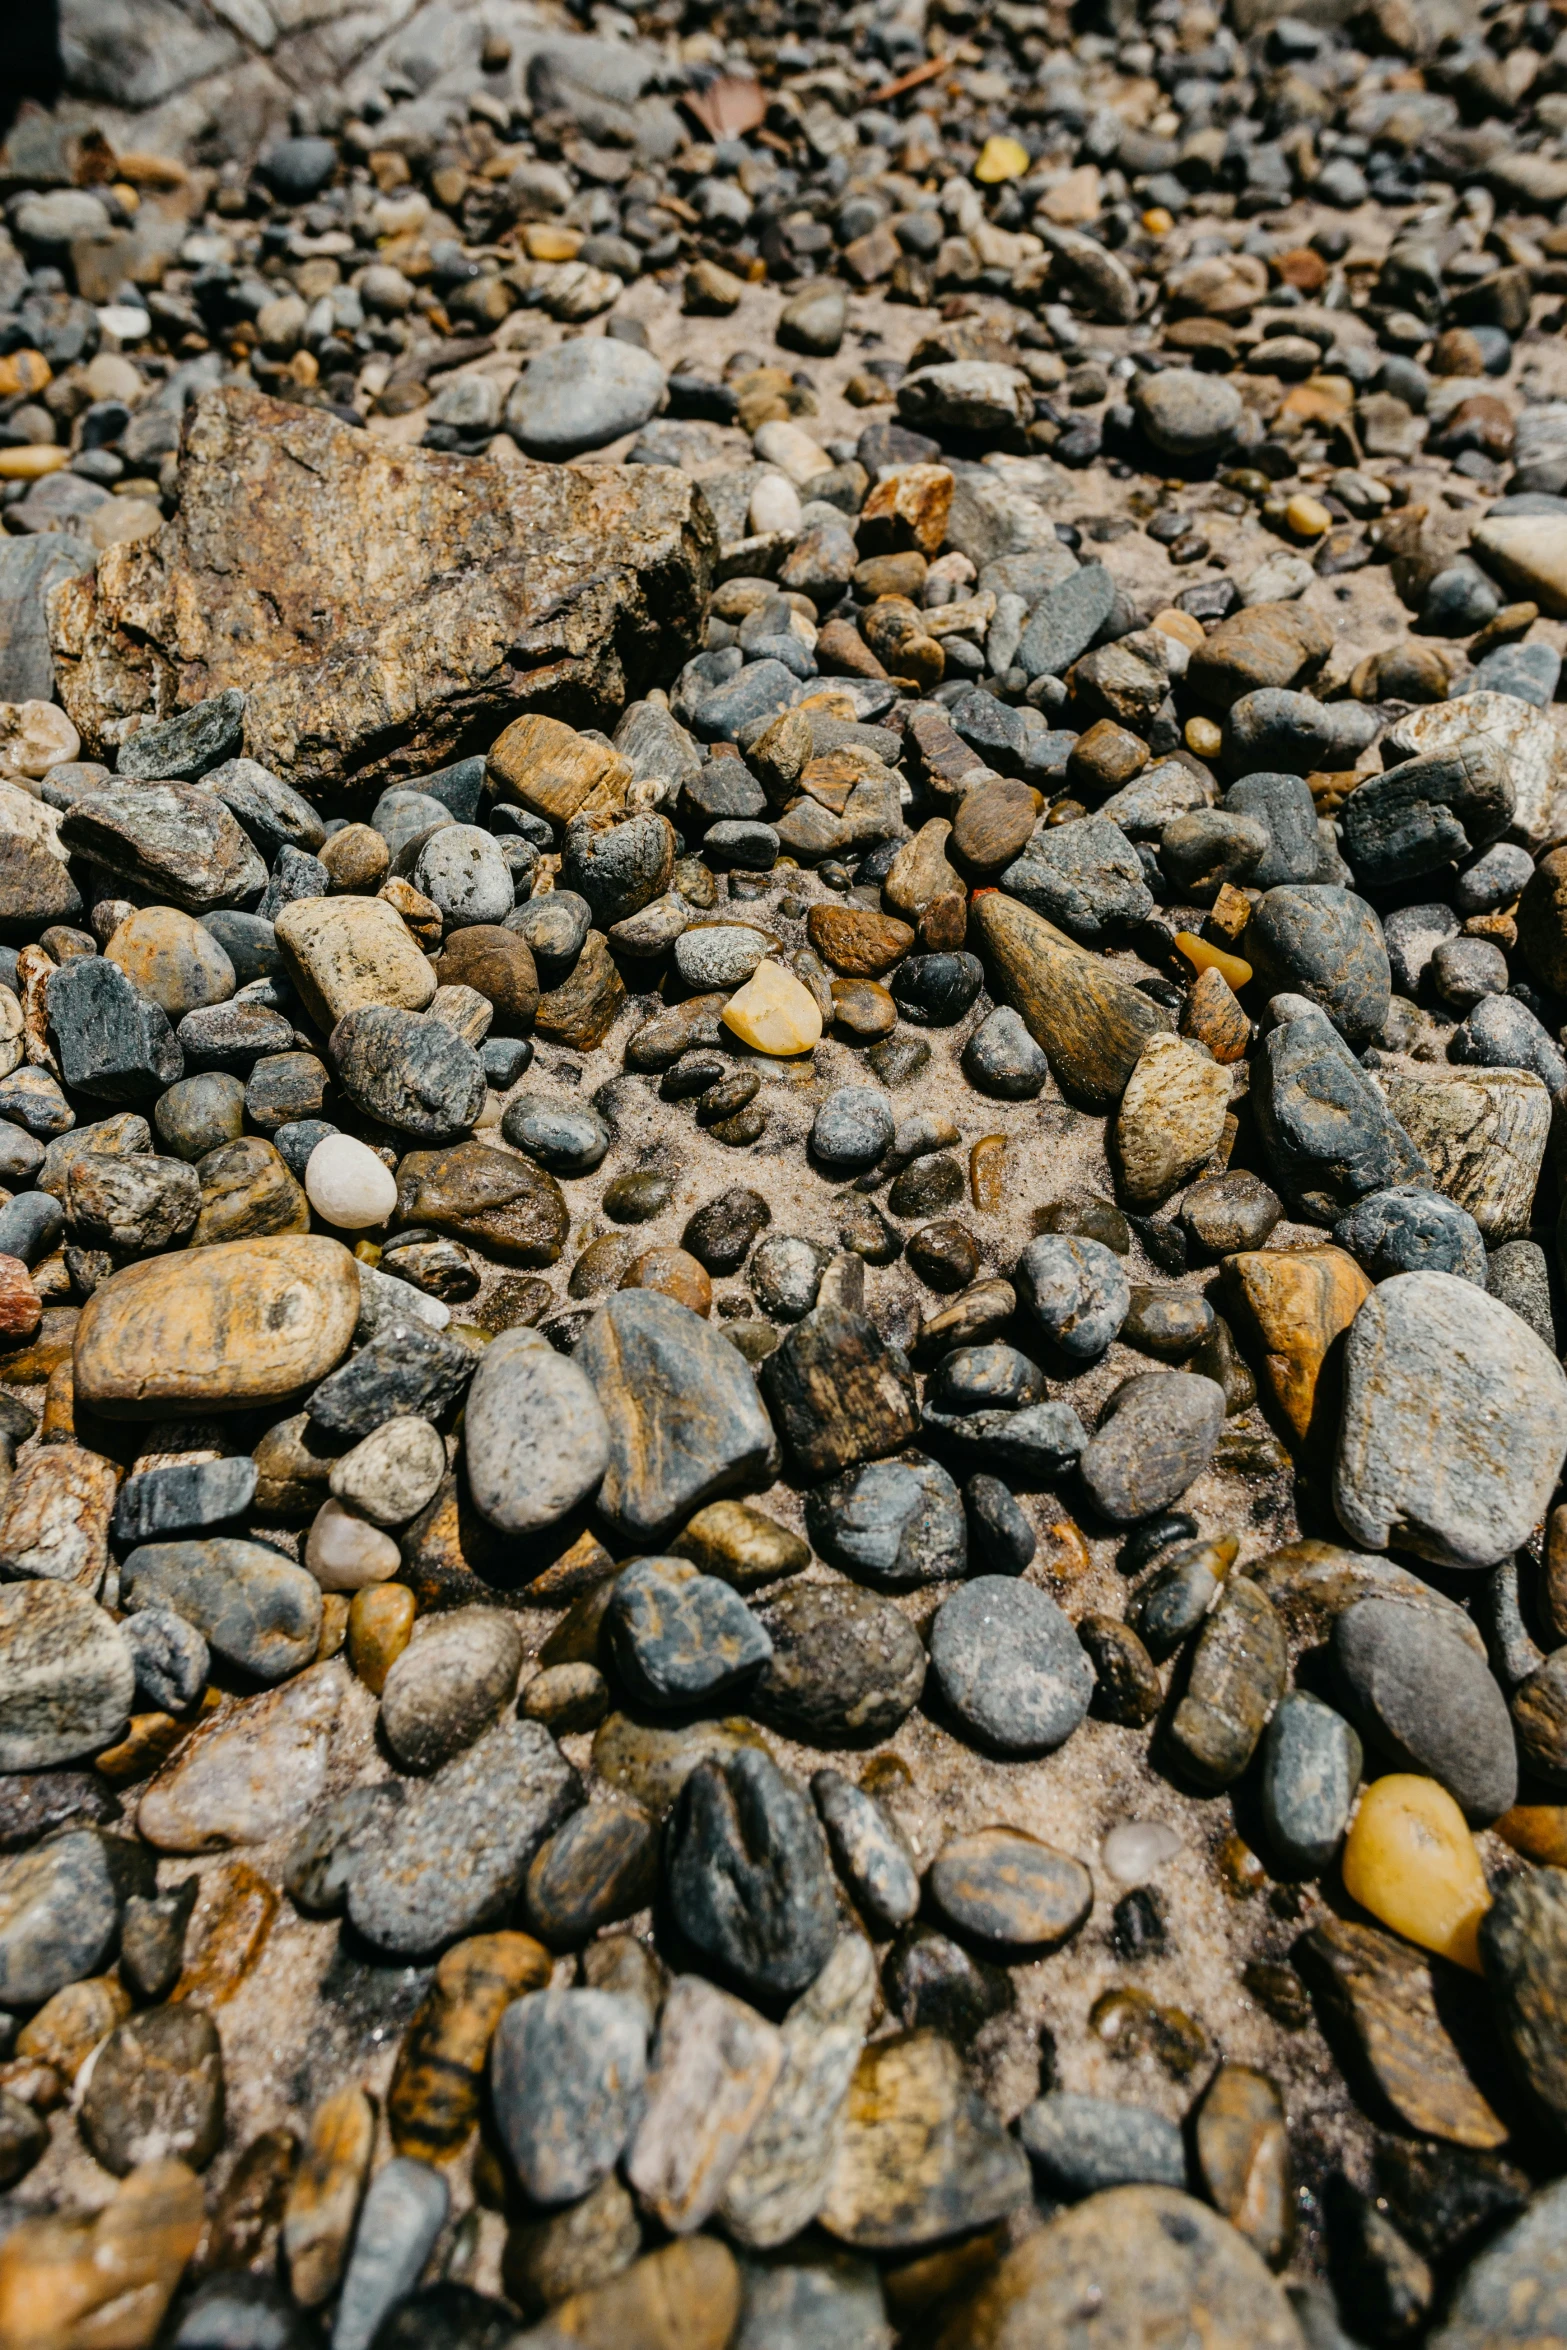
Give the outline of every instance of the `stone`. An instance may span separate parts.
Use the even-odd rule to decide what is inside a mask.
[[[1010,1006],[1002,1006],[990,1014],[971,1034],[963,1049],[962,1064],[965,1076],[977,1090],[999,1099],[1035,1099],[1049,1081],[1049,1060],[1028,1031],[1019,1013]]]
[[[1364,1042],[1378,1031],[1386,1018],[1392,983],[1388,959],[1375,913],[1362,899],[1336,885],[1283,886],[1265,893],[1246,931],[1246,954],[1270,990],[1294,992],[1319,1005],[1351,1044]]]
[[[195,1170],[201,1187],[201,1210],[191,1237],[193,1248],[211,1249],[259,1237],[306,1233],[309,1223],[309,1202],[276,1145],[253,1135],[204,1153]]]
[[[1427,1958],[1383,1931],[1332,1917],[1310,1930],[1302,1956],[1335,2017],[1351,2032],[1377,2084],[1397,2114],[1416,2133],[1484,2152],[1503,2144],[1508,2132],[1475,2084],[1437,2006],[1433,1973]]]
[[[1027,1245],[1013,1273],[1019,1294],[1042,1329],[1067,1358],[1075,1362],[1091,1361],[1102,1354],[1118,1333],[1130,1304],[1130,1289],[1118,1258],[1098,1240],[1046,1233]]]
[[[1430,1174],[1425,1159],[1396,1118],[1382,1090],[1360,1065],[1324,1012],[1302,999],[1285,998],[1291,1015],[1268,1033],[1252,1066],[1252,1099],[1273,1175],[1286,1198],[1320,1223],[1334,1223],[1361,1195],[1419,1182]]]
[[[325,1792],[333,1725],[346,1691],[342,1666],[328,1663],[312,1669],[201,1724],[152,1779],[141,1797],[137,1817],[139,1833],[160,1852],[195,1853],[260,1843],[299,1824]],[[145,1621],[145,1613],[128,1619],[132,1627]]]
[[[830,1866],[820,1826],[804,1790],[758,1750],[745,1748],[722,1760],[700,1763],[679,1792],[669,1832],[666,1885],[673,1915],[685,1936],[742,1989],[762,1998],[798,1992],[823,1966],[836,1936]]]
[[[1230,1087],[1226,1071],[1201,1045],[1163,1034],[1150,1037],[1129,1081],[1117,1114],[1115,1131],[1123,1193],[1136,1204],[1152,1204],[1168,1196],[1200,1168],[1216,1149],[1228,1109]]]
[[[810,1744],[832,1747],[874,1742],[891,1735],[918,1702],[925,1678],[926,1660],[919,1639],[893,1604],[866,1592],[800,1583],[763,1606],[759,1620],[772,1649],[748,1701],[754,1716],[786,1735]]]
[[[1450,750],[1414,757],[1362,782],[1345,801],[1342,819],[1346,855],[1363,887],[1382,888],[1441,870],[1476,853],[1505,830],[1514,815],[1514,787],[1502,748],[1478,734]]]
[[[348,1014],[374,1004],[418,1011],[427,1006],[436,989],[435,976],[394,907],[382,897],[304,898],[295,899],[281,909],[274,929],[286,968],[315,1024],[328,1033]]]
[[[194,1009],[228,1000],[237,984],[234,966],[216,938],[191,916],[169,906],[148,906],[131,913],[115,930],[104,952],[142,994],[175,1022]]]
[[[376,1324],[365,1345],[317,1387],[310,1401],[310,1416],[318,1430],[345,1443],[366,1437],[391,1418],[413,1414],[437,1420],[463,1392],[475,1368],[475,1355],[458,1340],[426,1326],[420,1319],[394,1312]]]
[[[1335,1247],[1294,1251],[1244,1250],[1229,1258],[1225,1269],[1244,1327],[1255,1333],[1260,1349],[1260,1369],[1272,1402],[1296,1442],[1329,1441],[1339,1401],[1334,1381],[1323,1382],[1324,1365],[1372,1288],[1351,1257]]]
[[[946,1469],[916,1453],[859,1468],[807,1495],[806,1522],[817,1548],[836,1566],[892,1591],[962,1577],[967,1557],[963,1515],[957,1489]]]
[[[1223,1390],[1212,1381],[1190,1372],[1165,1370],[1135,1375],[1117,1390],[1096,1434],[1081,1457],[1080,1473],[1097,1507],[1115,1523],[1130,1523],[1174,1502],[1206,1465],[1219,1436],[1226,1410]]]
[[[86,1591],[66,1582],[22,1581],[0,1587],[0,1771],[30,1771],[76,1760],[115,1742],[131,1710],[136,1674],[130,1649],[113,1622]]]
[[[810,1147],[818,1161],[831,1170],[850,1172],[863,1169],[879,1160],[892,1142],[895,1122],[890,1104],[878,1088],[845,1085],[827,1098],[818,1111],[811,1130]]]
[[[1431,1169],[1433,1186],[1469,1213],[1488,1242],[1507,1240],[1526,1234],[1550,1125],[1550,1097],[1540,1079],[1531,1070],[1502,1068],[1471,1072],[1436,1070],[1389,1076],[1388,1104]]]
[[[910,1922],[919,1907],[920,1889],[913,1858],[897,1825],[872,1795],[857,1787],[836,1770],[826,1769],[814,1773],[810,1787],[827,1835],[835,1866],[857,1905],[875,1929],[889,1932]]]
[[[636,2003],[609,1991],[589,1990],[534,1989],[508,2006],[497,2027],[490,2060],[491,2091],[499,2134],[523,2187],[533,2204],[550,2207],[579,2200],[613,2170],[643,2114],[647,2025]]]
[[[233,1408],[283,1401],[320,1380],[344,1354],[359,1316],[359,1285],[353,1261],[341,1244],[324,1238],[288,1236],[231,1242],[177,1257],[135,1263],[98,1286],[82,1311],[73,1351],[77,1400],[111,1416],[153,1416],[183,1408]]]
[[[415,2285],[448,2215],[449,2190],[444,2176],[431,2166],[399,2154],[375,2175],[365,2196],[343,2282],[332,2334],[334,2350],[369,2350],[385,2316]]]
[[[526,1158],[477,1139],[440,1152],[410,1152],[398,1165],[398,1218],[404,1225],[427,1226],[473,1243],[507,1263],[526,1267],[553,1264],[559,1257],[569,1228],[569,1212],[558,1182]]]
[[[0,2324],[20,2341],[38,2337],[38,2315],[63,2309],[73,2329],[93,2328],[97,2319],[138,2350],[153,2340],[206,2226],[200,2184],[189,2167],[177,2159],[154,2159],[135,2168],[107,2204],[92,2217],[55,2215],[24,2219],[8,2237],[0,2259]]]
[[[973,1578],[939,1608],[930,1636],[931,1668],[943,1701],[969,1735],[1003,1756],[1050,1753],[1072,1735],[1086,1715],[1093,1688],[1093,1670],[1062,1611],[1043,1592],[1005,1576],[985,1575]]]
[[[1437,2350],[1519,2350],[1532,2333],[1559,2326],[1565,2293],[1560,2235],[1562,2211],[1567,2200],[1558,2184],[1539,2191],[1523,2216],[1479,2252],[1461,2275],[1438,2329],[1430,2338]]]
[[[1263,1747],[1262,1804],[1271,1843],[1288,1868],[1304,1876],[1320,1875],[1330,1867],[1341,1843],[1361,1776],[1362,1752],[1359,1738],[1343,1717],[1319,1700],[1299,1691],[1284,1696],[1269,1723]]]
[[[784,2043],[778,2030],[742,2002],[695,1976],[681,1975],[672,1983],[661,2014],[647,2093],[647,2106],[626,2161],[626,2177],[664,2226],[679,2238],[692,2234],[717,2208],[727,2182],[784,2066]]]
[[[199,2171],[211,2160],[222,2140],[225,2091],[223,2057],[216,2027],[202,2008],[188,2003],[155,2008],[119,2024],[99,2051],[81,2108],[81,2131],[97,2162],[123,2179],[142,2163],[178,2160]]]
[[[794,974],[767,958],[722,1009],[722,1022],[740,1041],[756,1051],[777,1056],[790,1056],[810,1051],[821,1039],[824,1015],[811,994]]]
[[[1076,1931],[1088,1915],[1093,1899],[1092,1878],[1082,1864],[1018,1829],[992,1827],[950,1839],[939,1852],[930,1870],[930,1893],[937,1912],[962,1935],[1001,1952],[1039,1951],[1056,1947]]]
[[[1361,1797],[1341,1859],[1345,1888],[1369,1914],[1412,1942],[1478,1974],[1482,1970],[1477,1929],[1492,1900],[1475,1841],[1453,1796],[1433,1779],[1395,1772],[1375,1781]]]
[[[1086,946],[1112,941],[1151,913],[1154,903],[1137,850],[1115,824],[1101,815],[1086,815],[1077,822],[1039,830],[1000,877],[1001,887]]]
[[[1345,1402],[1334,1485],[1335,1507],[1347,1530],[1370,1548],[1382,1548],[1396,1529],[1401,1545],[1441,1564],[1460,1567],[1490,1566],[1518,1545],[1543,1512],[1567,1442],[1567,1396],[1555,1358],[1506,1306],[1447,1274],[1421,1271],[1384,1280],[1355,1317],[1344,1356]]]
[[[164,1251],[193,1232],[201,1212],[202,1192],[197,1172],[181,1160],[141,1156],[128,1157],[84,1151],[72,1161],[66,1184],[66,1214],[74,1239],[80,1244],[147,1253]]]
[[[658,1852],[656,1831],[641,1813],[616,1805],[599,1805],[575,1814],[540,1850],[530,1867],[527,1888],[528,1913],[538,1930],[553,1946],[577,1944],[604,1924],[630,1917],[650,1902],[655,1888]],[[593,1719],[603,1716],[607,1692],[601,1688]],[[592,1727],[580,1717],[559,1727]],[[527,1709],[533,1719],[541,1718],[537,1704]],[[589,1668],[560,1667],[559,1672],[585,1671]]]
[[[747,1370],[735,1351],[690,1310],[651,1290],[626,1290],[612,1297],[590,1325],[574,1357],[595,1390],[609,1427],[609,1463],[600,1492],[600,1506],[623,1531],[637,1539],[657,1539],[681,1517],[754,1474],[768,1455],[773,1433]]]
[[[373,1823],[351,1853],[347,1889],[348,1915],[358,1930],[379,1947],[415,1959],[498,1921],[518,1899],[535,1850],[581,1802],[580,1782],[545,1730],[533,1721],[504,1718],[428,1779],[414,1783],[402,1807]]]
[[[1246,2065],[1221,2064],[1200,2105],[1193,2134],[1197,2173],[1213,2205],[1270,2266],[1276,2266],[1287,2252],[1292,2231],[1294,2194],[1284,2102],[1270,2077]]]
[[[1186,2179],[1186,2159],[1179,2128],[1148,2109],[1103,2098],[1056,2091],[1034,2100],[1018,2118],[1018,2135],[1044,2187],[1062,2200],[1073,2201],[1117,2187],[1145,2184],[1181,2189]]]
[[[475,1050],[441,1021],[389,1006],[369,1005],[344,1015],[333,1030],[328,1048],[343,1088],[361,1111],[419,1140],[433,1142],[452,1139],[474,1125],[486,1099],[483,1067]]]
[[[74,1445],[56,1445],[34,1454],[18,1471],[0,1506],[0,1562],[8,1579],[46,1579],[74,1586],[96,1599],[107,1567],[109,1522],[120,1474],[112,1462]]]
[[[555,692],[570,678],[584,713],[618,707],[652,663],[654,632],[667,632],[658,652],[691,640],[717,546],[689,478],[670,468],[638,467],[601,475],[511,473],[487,458],[453,469],[447,456],[394,446],[345,427],[327,412],[282,405],[245,389],[200,393],[186,434],[178,521],[154,546],[111,550],[96,581],[70,583],[72,602],[55,608],[55,663],[74,723],[90,743],[112,719],[175,701],[171,665],[179,661],[180,691],[193,700],[233,687],[246,691],[245,753],[300,787],[372,786],[428,771],[485,736],[486,721],[516,718],[518,694],[503,651],[526,635]],[[636,372],[650,387],[662,374],[626,346],[591,337],[533,362],[546,386],[552,367],[618,367],[614,352],[643,360]],[[137,639],[134,659],[120,651],[119,620],[130,599],[140,609],[197,613],[196,636],[173,643],[169,623]],[[324,597],[336,620],[331,645],[322,649],[314,618]],[[593,575],[592,618],[566,583]]]
[[[557,463],[612,441],[647,424],[665,393],[663,371],[649,353],[607,337],[586,337],[534,357],[511,395],[506,408],[506,429],[528,455]]]
[[[1223,377],[1178,367],[1135,378],[1132,405],[1145,434],[1159,451],[1178,458],[1200,457],[1216,449],[1232,436],[1243,412],[1239,394]]]
[[[849,2093],[842,2141],[819,2223],[830,2235],[861,2250],[885,2252],[914,2249],[998,2219],[1028,2200],[1028,2160],[966,2079],[954,2044],[934,2031],[920,2030],[875,2041],[862,2054]]]
[[[1051,1070],[1064,1089],[1093,1108],[1109,1109],[1119,1098],[1150,1035],[1174,1025],[1171,1014],[1119,978],[1099,958],[1089,955],[1031,910],[997,890],[978,897],[972,915],[1001,992],[1010,1000],[1049,1059]]]
[[[101,1968],[112,1952],[127,1898],[152,1891],[156,1879],[144,1855],[91,1829],[65,1827],[65,1831],[0,1863],[0,1996],[9,2008],[34,2008]]]
[[[304,1189],[312,1207],[323,1220],[341,1230],[365,1231],[384,1224],[396,1207],[397,1185],[391,1172],[369,1147],[346,1135],[330,1135],[315,1146],[305,1167]]]
[[[1448,1788],[1472,1820],[1487,1824],[1510,1806],[1517,1794],[1517,1765],[1506,1701],[1483,1661],[1439,1620],[1384,1600],[1367,1598],[1345,1611],[1334,1623],[1333,1661],[1366,1740],[1406,1770],[1427,1774]]]
[[[1513,793],[1511,832],[1537,849],[1552,837],[1557,819],[1559,760],[1554,731],[1547,716],[1509,693],[1476,691],[1409,711],[1400,717],[1388,737],[1383,763],[1454,751],[1481,735],[1502,755]]]
[[[226,1536],[206,1540],[144,1544],[128,1554],[121,1568],[122,1604],[133,1610],[146,1606],[168,1607],[194,1625],[218,1654],[270,1684],[298,1671],[315,1656],[321,1625],[321,1590],[314,1577],[266,1545]]]
[[[506,1610],[476,1606],[446,1612],[422,1625],[388,1671],[381,1697],[381,1730],[395,1759],[406,1769],[427,1773],[439,1769],[488,1729],[515,1691],[523,1654],[520,1633]]]
[[[74,803],[61,818],[61,845],[90,863],[193,914],[238,904],[264,887],[267,871],[251,842],[219,800],[181,783],[113,784]]]
[[[1289,1665],[1283,1627],[1266,1595],[1254,1583],[1240,1578],[1229,1583],[1217,1608],[1206,1622],[1193,1655],[1186,1693],[1175,1710],[1170,1727],[1171,1742],[1188,1777],[1212,1791],[1232,1783],[1249,1764],[1267,1721],[1283,1692]]]
[[[1161,2331],[1207,2329],[1211,2350],[1294,2350],[1303,2337],[1288,2300],[1249,2241],[1221,2216],[1165,2183],[1115,2185],[1057,2216],[1005,2255],[940,2333],[940,2350],[1068,2350],[1077,2321],[1071,2313],[1090,2302],[1116,2340],[1152,2342]]]
[[[1485,1246],[1477,1224],[1467,1210],[1436,1191],[1417,1184],[1406,1184],[1365,1195],[1335,1227],[1335,1241],[1359,1259],[1376,1281],[1404,1272],[1436,1271],[1485,1286],[1486,1274]]]
[[[160,1008],[143,1000],[116,966],[102,957],[80,957],[58,969],[48,980],[49,1021],[60,1055],[59,1070],[68,1087],[113,1101],[144,1102],[183,1075],[183,1054]]]
[[[335,2291],[342,2276],[369,2175],[377,2122],[375,2101],[356,2084],[328,2095],[312,2111],[297,2169],[288,2192],[281,2232],[281,2246],[294,2298],[306,2308],[317,2307]]]
[[[507,1533],[531,1532],[555,1523],[596,1487],[609,1461],[609,1428],[592,1383],[579,1360],[562,1357],[534,1330],[516,1329],[502,1333],[485,1352],[469,1391],[465,1414],[465,1442],[469,1478],[475,1504],[486,1521]]]
[[[210,1666],[209,1646],[199,1631],[168,1609],[147,1609],[127,1620],[124,1633],[135,1661],[138,1693],[150,1708],[182,1714],[198,1701],[207,1683]]]
[[[634,1698],[656,1707],[688,1705],[725,1693],[766,1665],[771,1652],[767,1635],[738,1594],[727,1583],[701,1573],[686,1561],[671,1558],[636,1560],[618,1576],[605,1618],[605,1631],[622,1678]]]
[[[824,1302],[792,1329],[768,1360],[764,1376],[767,1398],[778,1419],[781,1434],[807,1478],[826,1479],[861,1462],[895,1452],[917,1434],[919,1422],[909,1374],[865,1315],[848,1307]]]

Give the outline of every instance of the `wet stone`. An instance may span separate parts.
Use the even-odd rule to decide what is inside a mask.
[[[759,1751],[743,1750],[724,1762],[701,1764],[681,1790],[670,1831],[666,1886],[673,1916],[693,1945],[752,1996],[772,1997],[801,1991],[825,1963],[836,1934],[831,1873],[823,1834],[805,1791]]]
[[[1095,1676],[1094,1708],[1106,1718],[1136,1727],[1150,1720],[1162,1704],[1163,1688],[1151,1655],[1131,1627],[1110,1616],[1091,1613],[1079,1619],[1076,1632],[1089,1657]]]
[[[1086,1715],[1093,1688],[1093,1669],[1062,1611],[1041,1591],[1006,1577],[987,1575],[972,1579],[940,1608],[930,1634],[931,1667],[942,1699],[966,1731],[992,1751],[1011,1755],[1048,1754],[1070,1737]]]

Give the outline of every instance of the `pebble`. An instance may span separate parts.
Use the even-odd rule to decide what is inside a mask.
[[[1471,1819],[1484,1825],[1510,1806],[1517,1794],[1517,1760],[1505,1698],[1487,1668],[1468,1645],[1435,1617],[1370,1597],[1347,1609],[1336,1621],[1333,1634],[1333,1663],[1369,1742],[1404,1768],[1429,1775],[1448,1788]]]
[[[325,1791],[335,1717],[346,1693],[342,1667],[328,1662],[199,1725],[149,1782],[136,1810],[139,1833],[163,1852],[195,1852],[260,1843],[300,1824]],[[203,1669],[196,1693],[207,1678]]]
[[[783,2244],[811,2222],[828,2192],[839,2146],[842,2117],[876,1999],[876,1968],[868,1943],[850,1933],[839,1941],[820,1973],[792,2004],[780,2027],[783,2062],[773,2089],[727,2180],[719,2210],[724,2226],[738,2242],[756,2250]]]
[[[773,1433],[749,1372],[736,1350],[688,1309],[654,1290],[618,1291],[593,1319],[574,1356],[597,1395],[608,1429],[608,1462],[598,1503],[612,1522],[632,1539],[656,1539],[692,1510],[754,1475],[769,1455]]]
[[[1262,1801],[1270,1841],[1288,1867],[1302,1876],[1318,1876],[1330,1867],[1342,1840],[1362,1773],[1361,1743],[1350,1725],[1330,1707],[1302,1692],[1292,1692],[1281,1701],[1268,1726],[1263,1746]]]
[[[81,2127],[90,2149],[101,2166],[122,2179],[143,2163],[176,2159],[199,2171],[210,2162],[222,2140],[224,2105],[223,2057],[216,2027],[202,2007],[188,2003],[155,2008],[119,2024],[98,2052],[81,2108]]]
[[[1267,1596],[1249,1579],[1232,1579],[1201,1633],[1193,1654],[1186,1689],[1170,1720],[1170,1737],[1183,1769],[1197,1784],[1211,1790],[1234,1783],[1250,1762],[1264,1729],[1283,1692],[1287,1669],[1287,1651],[1283,1628]]]
[[[1019,1293],[1040,1326],[1071,1362],[1090,1361],[1101,1355],[1116,1336],[1130,1306],[1130,1288],[1117,1257],[1098,1240],[1051,1234],[1034,1239],[1019,1257],[1014,1275]]]
[[[1372,1915],[1413,1942],[1477,1973],[1481,1970],[1476,1928],[1492,1902],[1483,1867],[1464,1817],[1453,1797],[1434,1778],[1396,1772],[1374,1781],[1361,1798],[1342,1857],[1345,1888]]]
[[[967,1563],[966,1531],[959,1492],[949,1473],[937,1463],[914,1453],[896,1461],[873,1463],[811,1493],[805,1509],[812,1540],[827,1558],[846,1571],[893,1591],[961,1578]]]
[[[893,1819],[876,1799],[835,1770],[823,1769],[813,1775],[810,1788],[824,1826],[835,1866],[857,1906],[873,1926],[889,1933],[906,1924],[915,1916],[920,1900],[920,1885],[913,1858]]]
[[[521,2184],[534,2204],[549,2207],[577,2201],[612,2171],[641,2117],[647,2064],[646,2022],[634,2002],[602,1990],[544,1990],[516,1999],[500,2018],[489,2062],[496,2124]]]
[[[1094,1684],[1093,1669],[1060,1609],[1043,1592],[1002,1575],[976,1576],[940,1607],[930,1633],[931,1668],[942,1700],[966,1731],[992,1751],[1010,1756],[1052,1752],[1072,1735],[1086,1715]]]
[[[1055,1947],[1075,1932],[1088,1915],[1093,1899],[1092,1878],[1082,1864],[1016,1829],[989,1828],[949,1840],[933,1862],[929,1879],[931,1899],[942,1918],[967,1938],[1003,1951]]]
[[[870,2044],[860,2059],[849,2093],[842,2146],[819,2222],[829,2235],[860,2250],[888,2252],[919,2247],[995,2220],[1026,2202],[1029,2191],[1028,2163],[1017,2143],[1004,2134],[989,2108],[967,2082],[956,2047],[935,2031],[919,2030]]]
[[[386,2314],[415,2285],[448,2214],[449,2189],[439,2170],[405,2156],[396,2156],[371,2180],[360,2215],[333,2325],[332,2350],[369,2350]]]
[[[801,1583],[763,1605],[759,1619],[772,1651],[749,1699],[756,1716],[784,1734],[810,1744],[831,1747],[871,1743],[891,1735],[919,1701],[927,1662],[918,1638],[894,1604],[869,1593]]]
[[[1211,1380],[1185,1371],[1157,1371],[1134,1376],[1117,1389],[1095,1435],[1083,1453],[1079,1469],[1086,1488],[1102,1513],[1116,1523],[1129,1524],[1175,1502],[1207,1464],[1218,1440],[1226,1410],[1224,1391]]]
[[[676,1976],[663,2007],[649,2075],[646,2107],[625,2164],[628,2181],[667,2229],[679,2239],[691,2234],[716,2210],[730,2176],[781,2072],[785,2048],[779,2031],[750,2007],[696,1975]],[[725,2333],[714,2336],[714,2350],[729,2338]]]
[[[1071,2203],[1116,2187],[1146,2184],[1182,2189],[1187,2179],[1186,2157],[1179,2127],[1149,2109],[1099,2097],[1054,2091],[1032,2101],[1018,2118],[1018,2135],[1039,2179],[1050,2195]]]

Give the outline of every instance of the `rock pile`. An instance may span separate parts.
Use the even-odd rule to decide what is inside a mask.
[[[1547,8],[1369,5],[1337,24],[1168,0],[1079,22],[1053,6],[596,10],[592,33],[516,4],[284,27],[266,8],[129,20],[68,0],[66,104],[18,116],[0,160],[0,1455],[0,2339],[28,2350],[624,2350],[1013,2350],[1195,2339],[1222,2350],[1413,2341],[1482,2350],[1567,2339],[1567,1527],[1561,1127],[1567,1115],[1567,778],[1556,699],[1567,632],[1567,38]]]

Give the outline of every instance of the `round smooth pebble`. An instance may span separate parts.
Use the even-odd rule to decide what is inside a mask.
[[[333,1133],[316,1144],[304,1168],[304,1188],[311,1205],[324,1221],[342,1230],[365,1230],[384,1224],[397,1207],[397,1186],[394,1174],[369,1146],[345,1134]]]
[[[1068,1739],[1086,1716],[1094,1684],[1093,1669],[1064,1613],[1043,1592],[1009,1577],[986,1575],[973,1578],[939,1608],[930,1632],[931,1667],[943,1700],[964,1730],[989,1749],[1003,1755],[1037,1755],[1053,1751]]]

